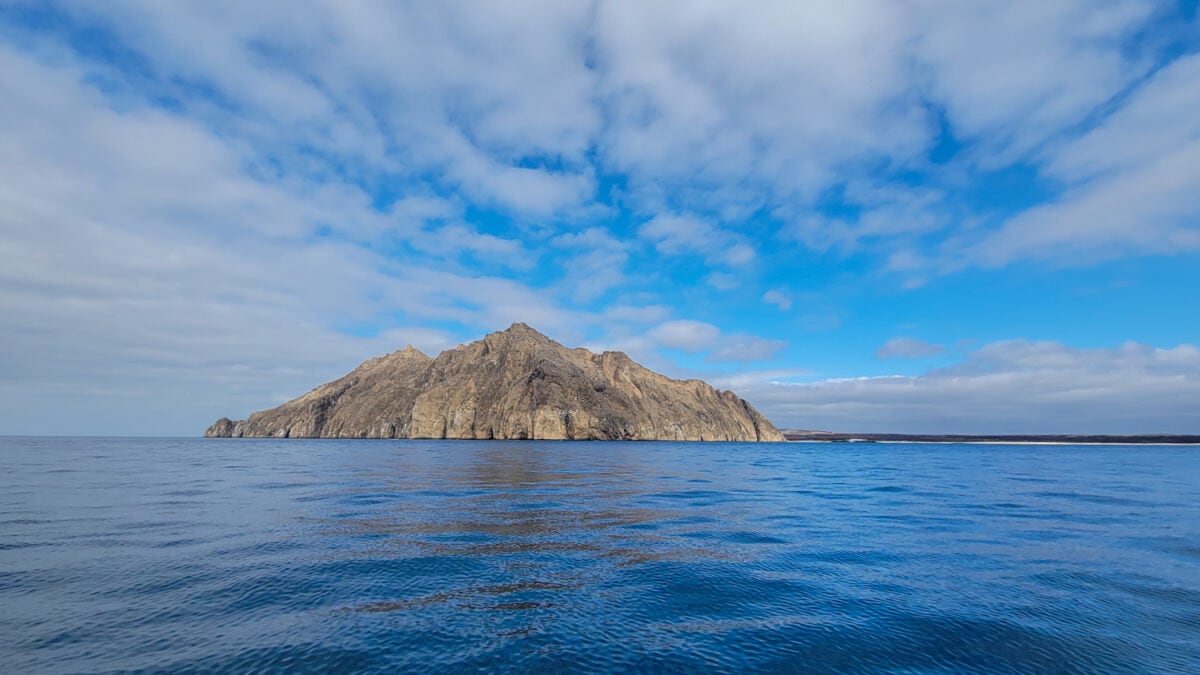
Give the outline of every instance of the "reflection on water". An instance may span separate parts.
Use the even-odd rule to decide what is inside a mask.
[[[655,494],[655,481],[639,473],[637,462],[619,462],[632,457],[620,453],[601,466],[572,469],[554,456],[555,447],[538,444],[482,444],[465,463],[442,468],[439,485],[429,485],[430,472],[414,464],[398,463],[393,474],[375,476],[383,483],[366,486],[334,499],[354,505],[371,504],[369,512],[339,511],[321,521],[327,534],[372,540],[371,555],[413,558],[488,560],[490,577],[508,580],[502,583],[475,584],[473,579],[460,587],[401,599],[374,599],[349,608],[366,612],[400,612],[442,604],[455,610],[523,611],[523,624],[506,633],[527,636],[563,620],[562,614],[581,611],[600,570],[656,561],[730,560],[731,553],[696,541],[682,546],[678,537],[692,537],[708,531],[717,520],[690,515],[688,493]],[[653,497],[686,498],[678,504],[661,503]],[[708,490],[700,496],[710,501],[720,496]]]
[[[1200,661],[1200,462],[1193,448],[873,445],[83,439],[0,439],[0,661],[11,671],[227,671],[556,670],[789,671],[1197,672]]]

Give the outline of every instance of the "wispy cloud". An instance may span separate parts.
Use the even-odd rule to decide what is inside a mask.
[[[1200,190],[1200,123],[1183,111],[1200,108],[1200,55],[1181,59],[1160,71],[1133,92],[1119,109],[1085,135],[1046,150],[1046,173],[1070,186],[1057,200],[1022,211],[963,250],[960,265],[1000,266],[1019,259],[1046,258],[1061,263],[1074,264],[1141,253],[1161,254],[1200,250],[1200,205],[1194,197]]]
[[[689,215],[666,214],[658,216],[642,225],[639,232],[642,237],[653,242],[658,252],[669,255],[682,255],[693,254],[701,256],[710,263],[734,266],[744,265],[754,260],[756,254],[753,248],[731,233],[720,229],[699,218]]]
[[[691,320],[675,320],[662,323],[654,327],[647,335],[654,342],[665,347],[693,353],[708,350],[715,346],[720,336],[720,330],[715,326],[706,322]]]
[[[763,302],[775,305],[782,311],[789,311],[792,307],[792,298],[785,292],[779,289],[772,289],[765,292],[761,298]]]
[[[918,339],[907,337],[899,337],[890,339],[874,352],[876,357],[880,359],[899,358],[920,358],[939,355],[944,351],[944,345],[929,343]]]
[[[786,341],[780,340],[765,339],[757,336],[741,334],[735,334],[727,337],[708,357],[709,362],[752,362],[769,360],[778,352],[787,346]]]

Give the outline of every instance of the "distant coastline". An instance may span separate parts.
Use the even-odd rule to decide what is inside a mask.
[[[1117,445],[1139,444],[1150,445],[1200,445],[1200,435],[1162,434],[1127,435],[1040,435],[1036,434],[1002,435],[921,434],[858,433],[804,430],[783,430],[785,440],[803,442],[886,442],[901,443],[1032,444],[1051,445],[1074,444]]]

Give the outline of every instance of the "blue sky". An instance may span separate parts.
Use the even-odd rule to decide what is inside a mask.
[[[1200,44],[1197,3],[1145,1],[862,1],[836,3],[552,2],[462,3],[4,2],[0,17],[0,433],[196,434],[219,415],[241,416],[293,397],[373,356],[412,344],[431,354],[523,320],[569,346],[619,350],[674,377],[700,377],[745,396],[782,427],[869,431],[1057,433],[1200,432]]]

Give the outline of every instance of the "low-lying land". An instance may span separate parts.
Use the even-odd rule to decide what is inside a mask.
[[[856,433],[804,430],[783,430],[783,436],[790,441],[851,442],[903,442],[926,443],[1032,443],[1065,444],[1200,444],[1200,435],[1153,434],[1143,435],[1041,435],[1033,434],[1011,435],[979,435]]]

